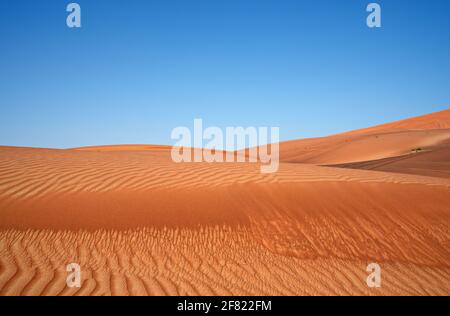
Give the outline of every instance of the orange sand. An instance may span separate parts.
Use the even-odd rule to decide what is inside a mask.
[[[449,175],[450,110],[360,131],[321,138],[281,143],[281,166],[275,174],[261,174],[258,163],[173,163],[170,158],[170,147],[141,145],[105,146],[66,150],[0,147],[0,295],[450,295],[450,179]],[[67,288],[65,265],[73,262],[82,265],[82,288]],[[380,264],[382,271],[382,288],[368,288],[366,266],[372,262]],[[420,146],[421,152],[411,152]]]

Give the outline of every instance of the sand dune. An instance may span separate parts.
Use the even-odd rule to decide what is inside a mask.
[[[442,145],[429,147],[425,149],[420,149],[405,155],[376,160],[361,162],[336,165],[334,166],[338,167],[371,170],[377,170],[391,172],[422,175],[426,176],[437,177],[450,178],[450,144],[440,144]]]
[[[435,146],[450,141],[450,129],[448,130],[412,131],[402,131],[363,135],[348,135],[331,136],[326,138],[295,141],[280,144],[280,157],[283,162],[292,162],[324,165],[366,161],[381,159],[409,154],[418,148],[426,148]]]
[[[369,161],[399,156],[409,154],[414,150],[418,148],[424,149],[437,146],[444,143],[450,143],[450,109],[447,110],[397,122],[385,124],[370,128],[334,135],[328,137],[307,139],[284,142],[280,144],[280,156],[282,161],[325,165]]]
[[[427,130],[446,129],[450,129],[450,108],[445,110],[441,111],[406,119],[402,120],[379,125],[367,128],[352,131],[343,133],[349,135],[375,133],[383,132],[387,131],[410,130]]]
[[[375,260],[339,258],[329,255],[317,258],[291,256],[276,252],[263,245],[249,228],[232,228],[224,226],[215,228],[167,230],[148,229],[121,231],[95,231],[59,232],[43,230],[37,231],[3,231],[0,246],[1,277],[0,281],[1,295],[388,295],[437,295],[449,293],[448,283],[450,271],[449,266],[414,263],[403,261],[380,260],[382,269],[382,287],[371,289],[365,284],[367,263]],[[67,273],[64,268],[67,262],[79,262],[82,267],[82,287],[69,289],[66,284]],[[421,241],[417,239],[416,244],[421,245]]]
[[[172,146],[157,145],[135,144],[126,144],[124,145],[112,145],[92,146],[88,146],[76,148],[72,148],[73,150],[82,151],[94,151],[100,152],[123,151],[149,151],[166,150],[170,150]]]
[[[0,295],[450,295],[450,178],[446,177],[448,150],[445,146],[450,132],[434,115],[432,121],[417,119],[413,122],[427,129],[381,132],[375,135],[339,135],[284,144],[283,161],[277,173],[262,174],[257,163],[172,163],[169,147],[142,145],[104,146],[65,150],[7,147],[0,147]],[[316,165],[320,163],[395,155],[406,158],[368,164],[333,167]],[[81,288],[66,287],[66,265],[73,262],[81,264],[83,281]],[[370,289],[366,283],[368,263],[377,262],[382,268],[382,287]],[[423,170],[422,175],[400,173],[414,165]],[[411,155],[411,148],[424,147],[423,151]],[[439,165],[433,165],[434,173],[430,171],[430,161],[439,161]]]

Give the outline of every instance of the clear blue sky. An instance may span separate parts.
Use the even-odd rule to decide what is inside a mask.
[[[279,126],[282,140],[326,135],[450,108],[450,0],[404,0],[376,1],[382,5],[382,29],[369,29],[366,25],[366,5],[372,1],[349,0],[309,1],[289,0],[169,0],[149,1],[79,0],[82,10],[82,29],[69,29],[66,25],[66,5],[71,1],[49,0],[1,0],[0,5],[0,145],[8,145],[63,148],[90,145],[131,143],[172,144],[170,133],[175,126],[192,126],[194,118],[202,118],[206,126]]]

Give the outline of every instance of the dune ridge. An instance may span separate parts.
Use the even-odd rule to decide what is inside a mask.
[[[282,161],[323,165],[353,163],[381,159],[409,154],[413,149],[436,146],[445,143],[450,143],[450,109],[442,111],[391,123],[378,125],[373,127],[332,135],[327,137],[304,139],[284,142],[280,143],[280,156]]]
[[[445,144],[443,145],[430,147],[425,149],[420,148],[415,152],[405,155],[392,157],[376,160],[334,165],[334,167],[368,170],[372,170],[401,173],[406,174],[414,174],[435,177],[450,178],[450,144]]]
[[[446,109],[441,111],[440,111],[418,116],[397,121],[378,125],[372,127],[346,132],[341,134],[365,134],[373,132],[399,130],[429,130],[446,129],[450,129],[450,109]]]

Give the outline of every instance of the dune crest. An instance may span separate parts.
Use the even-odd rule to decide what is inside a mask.
[[[450,129],[450,109],[440,111],[436,112],[415,117],[401,120],[390,123],[383,124],[372,127],[357,130],[344,133],[342,134],[365,134],[373,132],[387,131],[402,130],[427,130],[446,129]]]
[[[284,142],[280,144],[280,156],[282,162],[302,163],[326,165],[356,163],[408,155],[418,149],[425,150],[431,150],[443,145],[450,146],[450,109],[413,118],[350,132],[338,134],[327,137],[306,139]]]

